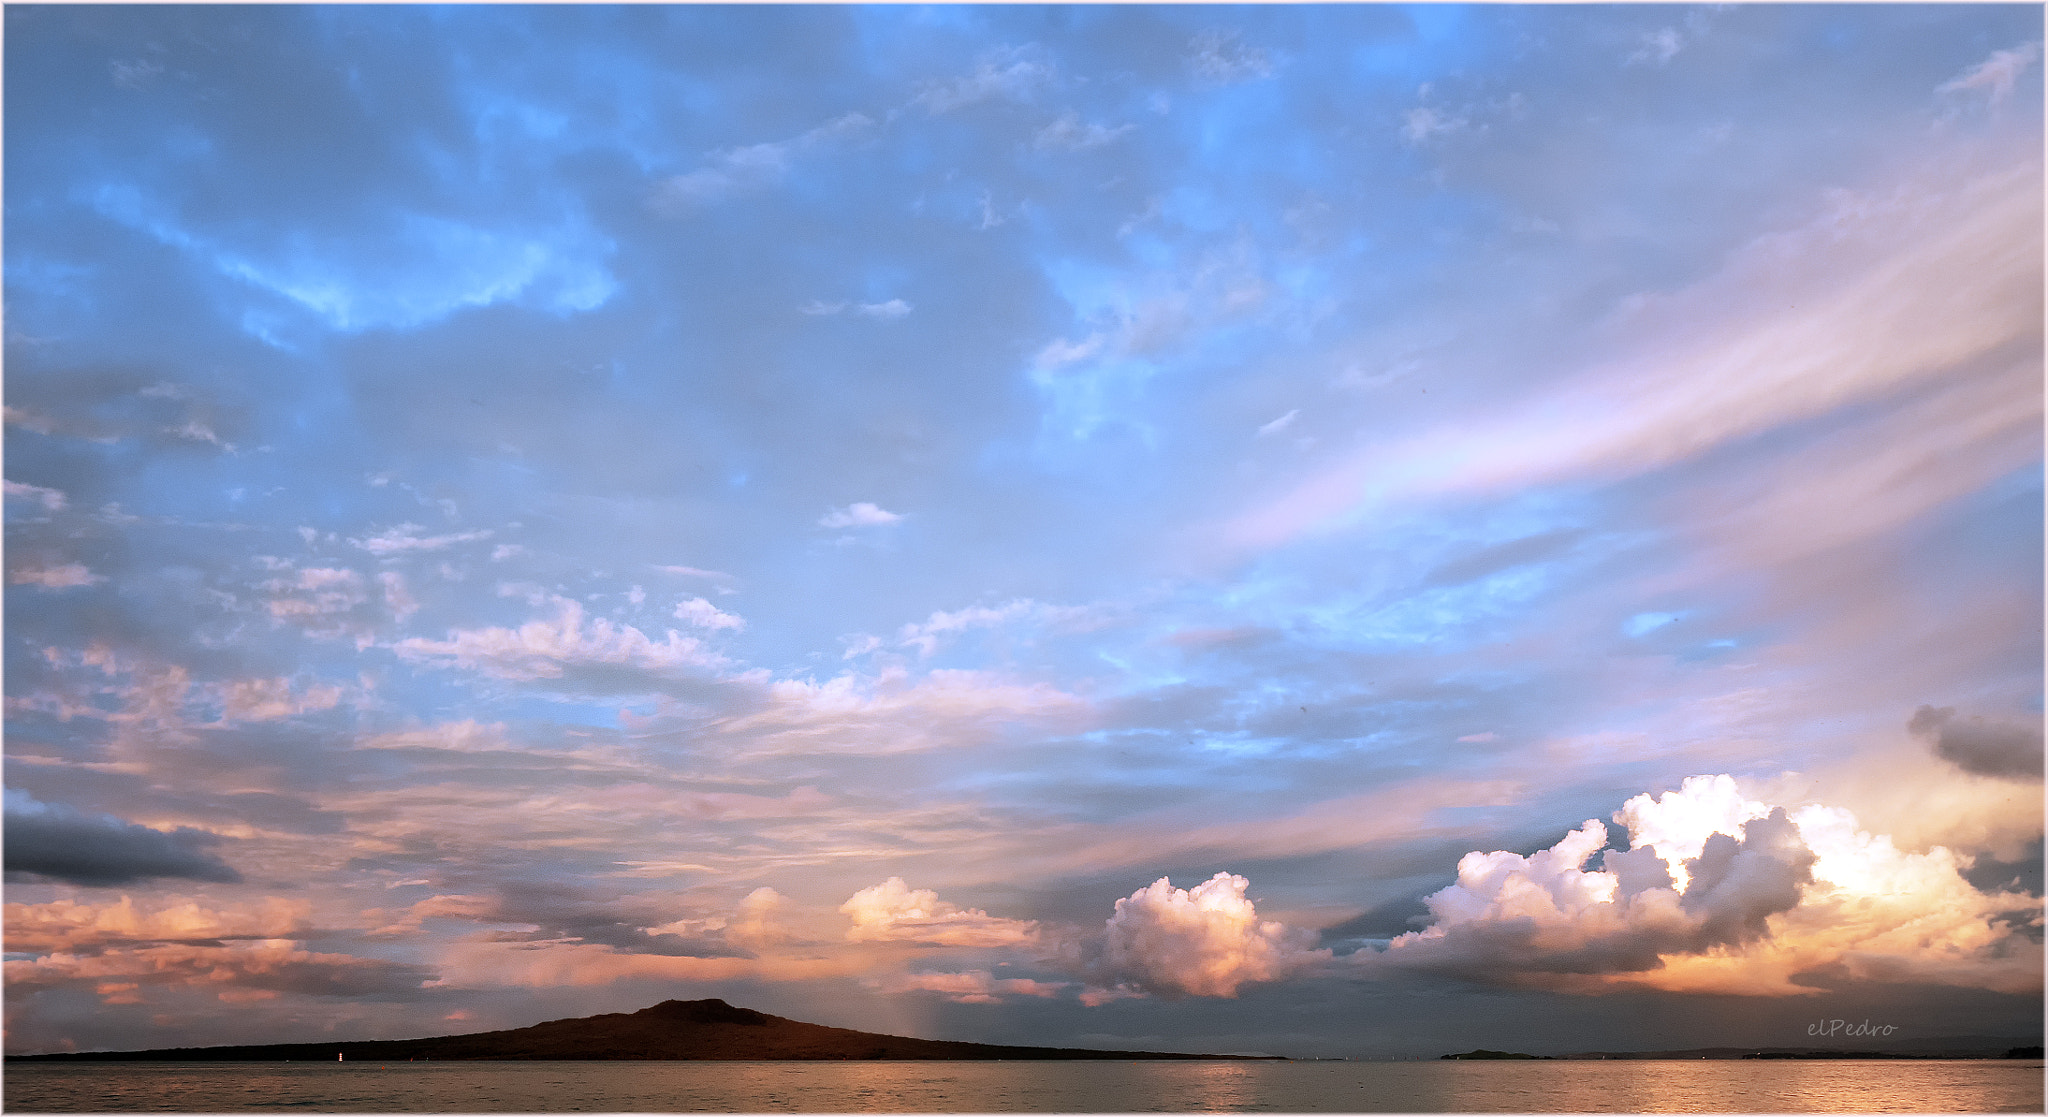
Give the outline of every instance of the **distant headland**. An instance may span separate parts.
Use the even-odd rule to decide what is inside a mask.
[[[717,999],[669,1000],[640,1011],[550,1021],[525,1028],[423,1039],[298,1043],[10,1056],[5,1061],[117,1061],[244,1062],[292,1060],[346,1061],[471,1060],[1248,1060],[1281,1058],[1014,1046],[897,1037],[807,1023],[736,1007]]]

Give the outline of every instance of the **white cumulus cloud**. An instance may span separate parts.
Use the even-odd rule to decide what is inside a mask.
[[[818,521],[819,527],[834,528],[884,526],[896,524],[904,518],[902,514],[888,511],[871,502],[856,502],[844,507],[830,511]]]
[[[1821,804],[1773,805],[1746,797],[1730,776],[1688,778],[1677,791],[1634,796],[1613,817],[1630,831],[1629,850],[1608,849],[1608,828],[1592,819],[1550,848],[1525,857],[1505,851],[1469,853],[1459,861],[1457,882],[1425,898],[1435,922],[1354,957],[1361,966],[1451,972],[1482,980],[1586,992],[1633,984],[1668,990],[1748,995],[1790,995],[1822,992],[1806,975],[1844,976],[1866,981],[1927,982],[2022,992],[2041,988],[2041,951],[2013,926],[2040,919],[2040,901],[2014,893],[1982,893],[1961,876],[1969,861],[1938,845],[1920,854],[1897,849],[1889,837],[1860,831],[1851,812]]]
[[[62,511],[68,503],[66,495],[61,490],[7,480],[4,484],[4,496],[30,500],[42,504],[46,511]]]
[[[744,619],[736,615],[721,611],[702,597],[694,597],[680,602],[674,609],[674,616],[697,627],[712,630],[742,630],[745,626]]]

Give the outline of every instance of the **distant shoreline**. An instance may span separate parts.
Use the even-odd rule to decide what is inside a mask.
[[[1223,1055],[1014,1046],[891,1036],[801,1022],[732,1006],[718,999],[670,1001],[636,1012],[551,1021],[521,1029],[406,1040],[370,1040],[165,1048],[134,1051],[50,1053],[6,1056],[5,1062],[316,1062],[737,1061],[809,1062],[814,1061],[1287,1061],[1284,1056]]]

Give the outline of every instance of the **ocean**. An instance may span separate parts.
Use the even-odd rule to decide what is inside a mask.
[[[2037,1060],[1674,1060],[1515,1062],[733,1062],[101,1063],[7,1064],[3,1077],[7,1112],[616,1113],[719,1112],[771,1113],[1248,1112],[1308,1113],[1784,1112],[2042,1112],[2044,1064]]]

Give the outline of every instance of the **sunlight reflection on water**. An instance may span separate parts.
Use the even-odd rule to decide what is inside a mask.
[[[11,1064],[4,1071],[8,1112],[414,1112],[418,1113],[693,1112],[1048,1112],[1081,1113],[1205,1112],[1671,1112],[2041,1112],[2044,1064],[2034,1061],[1771,1061],[1181,1063],[1171,1062],[633,1062],[177,1064],[153,1063]]]

